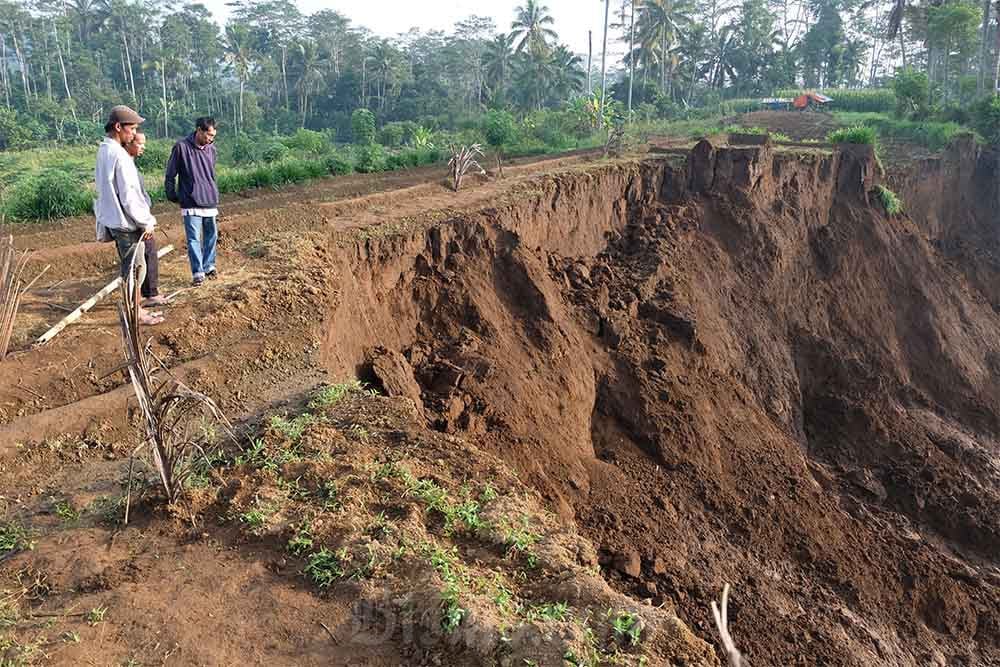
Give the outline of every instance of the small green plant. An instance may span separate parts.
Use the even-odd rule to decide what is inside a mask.
[[[903,207],[901,201],[895,193],[882,185],[876,185],[875,192],[877,197],[888,216],[900,215],[903,211]]]
[[[524,557],[529,567],[534,568],[537,564],[537,557],[533,550],[533,546],[539,541],[540,535],[530,531],[527,517],[522,516],[520,525],[516,525],[506,521],[502,522],[501,527],[504,543],[507,548],[509,556],[519,555]]]
[[[531,621],[537,620],[546,621],[563,621],[568,617],[569,611],[569,605],[565,602],[557,603],[545,603],[527,608],[525,615],[526,620]]]
[[[0,524],[0,555],[4,555],[16,551],[30,550],[34,549],[35,544],[31,532],[19,523],[8,523]]]
[[[366,527],[366,533],[376,537],[381,537],[390,534],[392,531],[392,525],[385,512],[383,511],[374,516],[372,522]]]
[[[61,519],[64,524],[72,524],[77,522],[80,518],[81,512],[77,510],[65,499],[59,499],[51,496],[50,502],[52,502],[56,515]]]
[[[349,395],[357,393],[367,393],[374,396],[375,392],[369,389],[365,384],[358,380],[353,380],[345,382],[326,386],[316,391],[313,395],[309,403],[309,410],[315,410],[328,408],[334,405]]]
[[[434,144],[432,141],[432,131],[426,127],[418,126],[413,131],[410,143],[415,149],[430,149],[434,148]]]
[[[276,432],[294,443],[300,439],[307,427],[315,422],[316,418],[307,412],[289,420],[287,417],[277,416],[272,416],[269,423],[270,427]]]
[[[255,498],[254,505],[249,509],[237,515],[238,520],[243,524],[249,528],[252,533],[257,534],[264,528],[268,520],[277,510],[275,506],[262,502],[259,498]]]
[[[295,556],[302,556],[312,550],[314,543],[313,535],[311,531],[310,523],[306,522],[299,526],[292,538],[287,542],[287,550]]]
[[[616,639],[631,646],[637,646],[640,640],[642,629],[642,623],[638,615],[623,611],[613,614],[609,610],[609,614],[612,617],[611,626]]]
[[[488,484],[482,489],[480,496],[480,503],[484,505],[496,500],[499,496],[498,492],[492,485]]]
[[[323,510],[328,511],[339,511],[343,506],[338,486],[334,480],[326,480],[318,487],[316,495]]]
[[[842,128],[833,131],[828,134],[828,142],[835,144],[859,144],[876,146],[878,142],[878,135],[874,128],[862,125],[857,125],[852,127]]]
[[[76,632],[72,631],[65,631],[61,637],[64,643],[80,643],[81,639],[80,635]]]
[[[444,549],[429,543],[424,546],[424,550],[432,567],[436,570],[443,580],[444,584],[441,594],[441,627],[447,634],[453,632],[460,624],[467,612],[460,604],[460,597],[463,586],[467,579],[467,575],[462,571],[458,561],[457,550],[454,546],[450,549]]]
[[[290,500],[300,501],[308,499],[309,491],[301,485],[301,478],[297,478],[290,480],[280,477],[277,480],[278,487],[287,495]]]
[[[90,626],[95,626],[104,621],[108,608],[106,607],[96,607],[87,612],[85,619]]]
[[[318,551],[311,554],[304,571],[305,575],[314,583],[321,588],[327,588],[335,581],[343,577],[345,573],[343,562],[348,560],[346,549],[341,549],[335,552],[324,547]]]
[[[467,500],[466,501],[454,507],[453,515],[464,524],[467,529],[474,531],[479,529],[482,525],[482,521],[479,515],[480,506],[475,500]]]

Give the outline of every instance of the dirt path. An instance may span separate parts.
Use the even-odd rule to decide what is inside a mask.
[[[263,359],[277,367],[282,359],[290,359],[311,335],[313,313],[303,306],[320,295],[304,293],[294,279],[294,257],[310,244],[314,233],[378,225],[388,218],[399,221],[430,210],[437,213],[479,206],[500,192],[546,170],[579,163],[586,157],[573,155],[512,164],[505,181],[482,182],[472,178],[460,194],[452,193],[443,180],[427,183],[427,175],[441,177],[440,168],[371,177],[365,188],[376,193],[350,197],[362,184],[361,179],[330,179],[290,192],[265,193],[238,206],[223,207],[220,222],[220,279],[195,290],[190,289],[182,225],[167,221],[158,238],[161,247],[171,242],[178,250],[161,261],[161,294],[180,292],[167,311],[167,322],[151,331],[155,351],[171,368],[207,383],[230,385],[226,398],[238,414],[254,409],[242,397],[261,395],[257,387],[243,386],[218,368],[236,369],[247,359]],[[42,246],[33,257],[33,267],[52,265],[43,282],[25,298],[14,335],[14,352],[0,368],[0,425],[0,449],[9,449],[26,439],[40,440],[69,430],[89,433],[94,438],[107,438],[121,422],[120,409],[127,397],[118,368],[120,345],[114,297],[110,297],[44,347],[30,350],[27,344],[102,287],[115,274],[117,259],[109,245],[78,241],[83,226],[89,232],[92,221],[77,220],[69,228],[37,229],[19,238],[20,243]],[[268,378],[265,401],[294,389],[293,372],[276,385]],[[270,303],[278,298],[293,309],[285,312]],[[306,367],[301,369],[309,382],[316,380]]]

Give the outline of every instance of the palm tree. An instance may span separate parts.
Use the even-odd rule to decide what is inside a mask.
[[[550,89],[553,95],[560,101],[566,99],[579,90],[584,83],[585,77],[582,59],[579,55],[573,53],[564,45],[559,45],[554,49],[551,60],[552,85]]]
[[[244,113],[244,97],[246,84],[250,77],[256,55],[252,46],[252,36],[246,25],[230,23],[225,27],[224,46],[224,57],[226,62],[236,73],[239,83],[238,131],[243,129]]]
[[[523,98],[521,100],[524,106],[542,110],[545,98],[545,91],[550,90],[555,75],[552,57],[548,54],[529,50],[519,54],[515,60],[515,88]]]
[[[658,62],[660,69],[660,89],[665,94],[672,94],[669,76],[672,63],[676,62],[674,56],[680,31],[691,23],[692,6],[689,0],[642,0],[638,21],[638,27],[640,47],[646,51],[647,61]]]
[[[99,29],[112,13],[108,0],[68,0],[64,6],[70,16],[74,19],[78,29],[78,33],[81,43],[86,44],[91,33]]]
[[[526,0],[525,5],[516,8],[516,17],[512,24],[512,36],[520,39],[515,52],[520,53],[527,47],[531,50],[541,53],[547,50],[549,41],[557,39],[557,35],[555,31],[548,27],[554,23],[554,19],[549,13],[549,8],[544,5],[539,5],[537,0]]]
[[[505,99],[511,61],[513,54],[515,35],[511,33],[499,33],[488,44],[484,56],[484,65],[486,69],[486,74],[493,90],[493,98]]]
[[[309,95],[318,92],[324,80],[324,72],[328,65],[317,44],[311,40],[298,44],[302,70],[297,85],[300,95],[301,127],[305,128],[309,105]]]

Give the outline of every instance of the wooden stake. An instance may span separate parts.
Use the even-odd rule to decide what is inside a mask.
[[[92,308],[120,285],[121,281],[120,275],[93,296],[36,340],[35,345],[40,346],[45,344],[51,340],[70,324],[81,318],[81,316]],[[169,245],[159,250],[158,254],[158,258],[162,258],[174,250],[174,245]]]

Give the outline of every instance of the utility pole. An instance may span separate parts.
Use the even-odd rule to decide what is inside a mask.
[[[590,95],[593,93],[592,78],[592,30],[588,30],[588,50],[587,73],[587,94]]]
[[[635,70],[634,65],[634,45],[635,23],[635,0],[631,0],[630,35],[629,58],[629,76],[628,99],[627,109],[628,113],[628,121],[631,122],[632,118],[633,86]]]
[[[606,57],[610,0],[605,0],[605,12],[602,55],[602,84],[601,91],[600,114],[599,121],[603,127],[604,114],[606,102]]]

